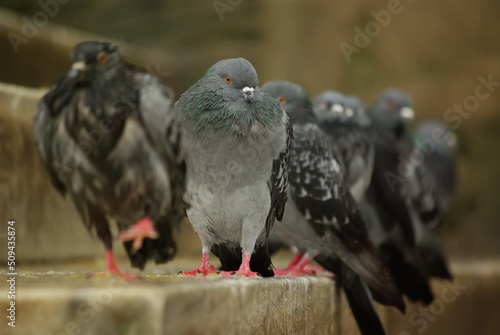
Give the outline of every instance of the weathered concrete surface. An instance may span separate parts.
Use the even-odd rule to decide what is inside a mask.
[[[127,283],[113,278],[87,280],[79,276],[64,276],[59,278],[54,275],[45,274],[42,279],[19,278],[16,299],[16,329],[9,327],[4,316],[8,304],[6,290],[0,288],[0,307],[2,318],[0,333],[5,334],[45,335],[78,334],[88,335],[139,334],[155,335],[166,334],[334,334],[333,326],[334,320],[333,285],[328,278],[262,279],[208,277],[204,278],[188,278],[181,276],[152,275],[144,276],[142,282]]]
[[[32,334],[41,335],[82,334],[87,335],[112,334],[302,334],[338,334],[347,335],[359,333],[343,294],[338,296],[329,278],[304,277],[291,279],[281,278],[272,279],[224,278],[216,276],[197,278],[174,275],[179,269],[190,269],[197,260],[175,260],[167,266],[149,267],[146,273],[140,274],[142,281],[126,282],[110,277],[87,278],[86,273],[95,269],[87,264],[67,265],[64,271],[56,272],[48,270],[54,266],[21,267],[16,284],[16,330],[8,326],[5,315],[8,304],[6,281],[6,271],[0,274],[0,334]],[[459,263],[452,266],[457,279],[452,283],[434,281],[433,287],[437,300],[427,308],[408,303],[406,316],[393,309],[380,307],[380,315],[388,334],[404,335],[415,334],[467,334],[500,335],[500,323],[498,319],[500,308],[500,261],[475,263]]]

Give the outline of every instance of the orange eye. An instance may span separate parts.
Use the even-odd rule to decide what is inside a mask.
[[[232,81],[230,77],[229,76],[225,76],[225,80],[227,83],[231,83]]]
[[[327,105],[325,101],[321,101],[319,104],[319,108],[322,109],[327,109]]]
[[[96,63],[99,65],[101,65],[105,63],[107,59],[107,54],[104,52],[100,52],[96,57]]]
[[[286,102],[286,98],[284,97],[278,97],[277,100],[280,104],[284,104]]]

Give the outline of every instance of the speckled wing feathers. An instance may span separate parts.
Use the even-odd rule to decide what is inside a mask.
[[[266,234],[268,237],[274,223],[275,219],[282,220],[286,202],[287,201],[288,181],[288,169],[290,162],[290,148],[293,137],[293,128],[287,116],[286,119],[286,126],[287,136],[285,148],[274,161],[273,159],[272,172],[270,181],[271,199],[271,206],[266,221]]]

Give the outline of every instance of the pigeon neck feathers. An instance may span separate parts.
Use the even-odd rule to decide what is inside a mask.
[[[189,88],[180,98],[176,105],[182,115],[184,123],[187,129],[203,137],[259,137],[267,132],[262,130],[271,130],[282,122],[282,112],[278,103],[271,97],[257,87],[257,75],[250,63],[242,58],[219,61],[210,68],[202,79]]]

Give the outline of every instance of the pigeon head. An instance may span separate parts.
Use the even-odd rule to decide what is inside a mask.
[[[287,111],[287,107],[296,106],[300,106],[307,107],[311,104],[307,93],[302,87],[296,84],[284,81],[274,81],[266,83],[262,88],[262,89],[273,97],[281,104],[285,111]]]
[[[89,78],[90,76],[102,73],[111,73],[121,61],[117,46],[107,42],[88,41],[76,45],[72,51],[71,58],[73,63],[68,75],[69,77],[82,79]]]
[[[370,113],[373,125],[380,130],[392,132],[398,135],[404,132],[406,124],[414,120],[414,111],[412,105],[412,101],[409,95],[397,89],[388,89],[381,94],[377,99]]]
[[[181,112],[185,126],[196,132],[207,134],[211,133],[232,134],[238,136],[248,136],[256,124],[267,126],[275,125],[282,112],[278,103],[258,87],[258,79],[256,71],[250,62],[242,58],[235,58],[220,61],[209,68],[204,77],[182,94],[176,105]]]
[[[348,117],[352,117],[355,123],[363,127],[368,127],[371,123],[370,119],[366,112],[366,108],[364,102],[357,96],[350,95],[345,97],[345,113]]]
[[[336,119],[343,119],[347,118],[345,103],[345,96],[338,92],[334,91],[325,91],[316,97],[314,101],[314,105],[313,109],[316,116],[320,122],[329,121]]]
[[[290,82],[282,81],[272,81],[263,85],[262,89],[269,94],[279,102],[283,109],[288,114],[293,124],[296,117],[306,117],[315,118],[312,110],[312,106],[307,93],[301,86]]]
[[[235,59],[229,59],[220,61],[211,67],[205,74],[205,78],[213,79],[219,83],[220,87],[228,97],[232,97],[235,101],[242,97],[249,99],[254,98],[255,89],[258,83],[258,79],[256,71],[250,62],[242,58],[237,58]]]

